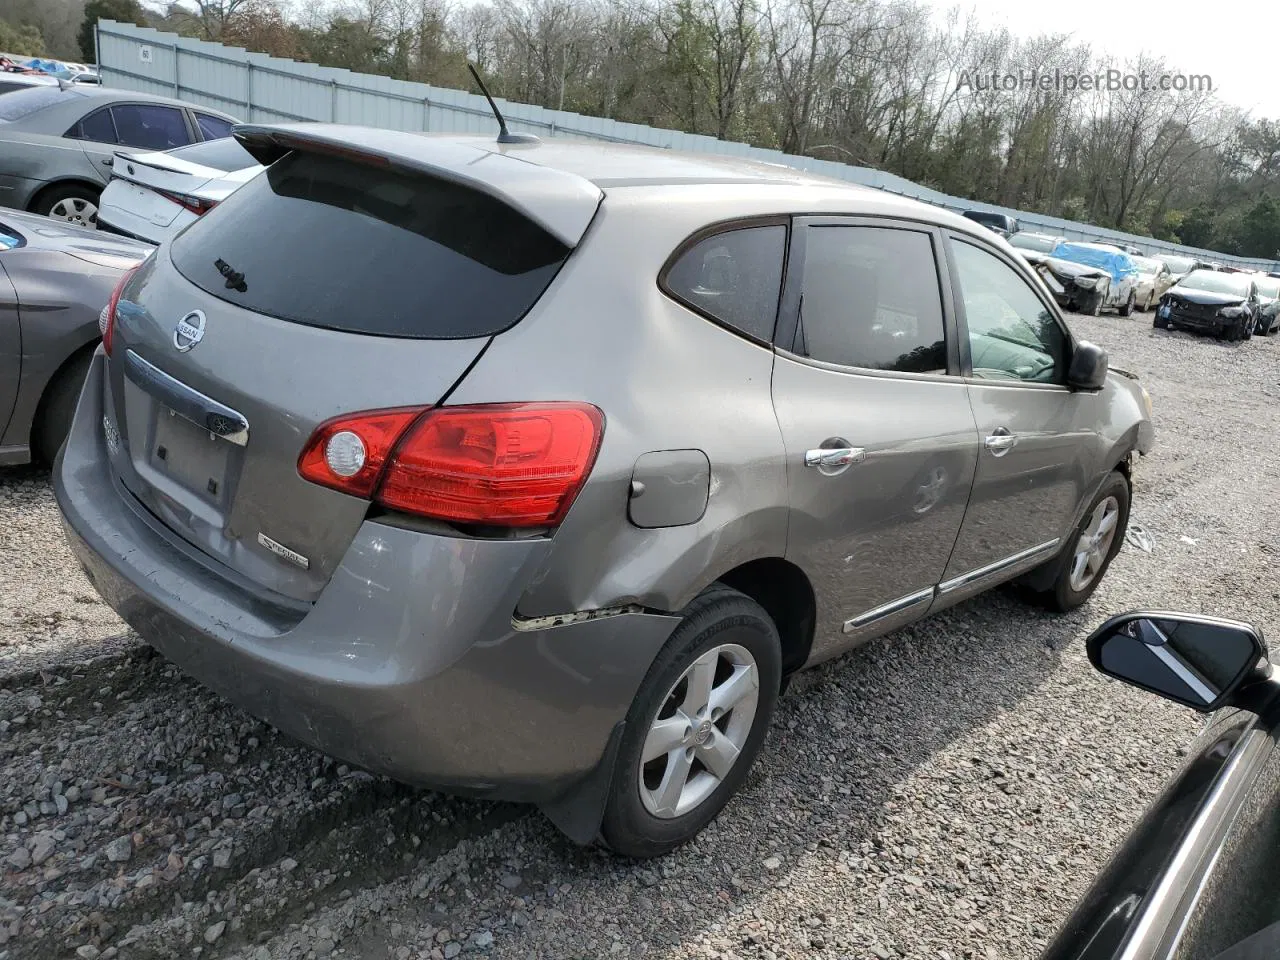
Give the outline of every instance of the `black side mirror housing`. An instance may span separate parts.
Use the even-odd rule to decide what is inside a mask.
[[[1068,386],[1074,389],[1091,391],[1101,389],[1105,386],[1109,365],[1107,354],[1099,347],[1087,341],[1079,341],[1071,355],[1068,373]]]
[[[1270,675],[1270,660],[1261,633],[1248,623],[1190,614],[1153,611],[1135,611],[1110,618],[1085,641],[1090,661],[1100,672],[1206,714],[1231,704],[1238,691],[1252,680],[1264,679]]]

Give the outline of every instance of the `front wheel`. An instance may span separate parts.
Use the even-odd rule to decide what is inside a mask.
[[[663,855],[691,839],[717,814],[742,784],[767,732],[776,702],[781,680],[781,645],[776,625],[762,607],[738,591],[717,583],[694,599],[652,666],[629,711],[601,828],[601,839],[609,848],[627,857],[646,858]]]
[[[1044,596],[1047,605],[1060,612],[1070,611],[1085,603],[1096,589],[1124,541],[1129,516],[1130,490],[1127,479],[1117,471],[1112,471],[1094,498],[1068,543],[1067,547],[1056,561],[1058,568],[1053,584]]]
[[[1153,296],[1153,292],[1149,292],[1145,300],[1142,309],[1144,313],[1150,310],[1152,306]]]
[[[1105,294],[1100,291],[1094,293],[1092,297],[1088,302],[1086,308],[1083,312],[1091,316],[1097,317],[1100,316],[1103,302],[1105,298]]]
[[[1123,317],[1127,317],[1131,316],[1135,308],[1136,302],[1136,291],[1131,291],[1125,303],[1118,311],[1119,315]]]

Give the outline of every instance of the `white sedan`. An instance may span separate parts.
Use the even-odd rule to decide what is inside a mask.
[[[97,220],[99,228],[159,245],[215,206],[263,169],[233,138],[225,137],[160,152],[116,153],[112,168],[112,178],[101,195]]]

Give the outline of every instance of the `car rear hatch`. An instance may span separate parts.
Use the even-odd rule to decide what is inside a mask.
[[[593,217],[602,196],[597,187],[576,176],[455,142],[371,130],[335,143],[335,133],[295,127],[237,129],[259,158],[272,165],[153,256],[125,285],[111,325],[106,429],[115,467],[125,487],[163,526],[272,600],[313,601],[337,567],[368,510],[370,501],[302,479],[298,461],[318,425],[351,412],[436,405],[449,393],[495,335],[517,323],[546,290]]]

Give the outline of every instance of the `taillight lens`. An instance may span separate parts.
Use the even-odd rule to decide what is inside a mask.
[[[433,409],[412,428],[395,453],[377,494],[377,501],[390,508],[458,523],[521,527],[555,526],[564,518],[593,466],[603,431],[603,415],[594,405],[576,403],[528,403]]]
[[[110,356],[112,352],[113,339],[116,310],[124,288],[139,268],[140,264],[124,272],[113,291],[107,305],[99,316],[99,328],[105,353]]]
[[[187,210],[197,215],[202,215],[217,205],[217,201],[171,191],[157,190],[156,192]]]
[[[299,472],[307,479],[357,496],[368,497],[391,509],[459,524],[512,527],[552,527],[562,522],[593,467],[603,434],[604,418],[599,409],[587,403],[545,402],[433,408],[420,416],[421,408],[360,414],[329,421],[315,432],[299,461]],[[364,456],[364,463],[352,477],[341,477]]]
[[[320,425],[313,434],[299,458],[298,471],[306,480],[366,499],[371,497],[385,465],[399,439],[409,425],[425,411],[424,406],[371,411],[332,419]]]

